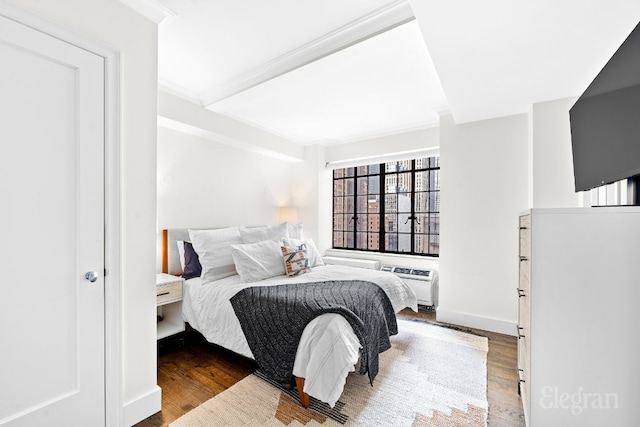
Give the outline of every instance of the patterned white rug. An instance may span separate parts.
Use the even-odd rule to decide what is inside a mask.
[[[380,371],[371,387],[367,375],[351,373],[347,379],[344,392],[335,408],[331,409],[325,404],[313,400],[310,409],[304,409],[298,404],[296,392],[288,393],[252,374],[172,423],[170,427],[213,426],[406,426],[486,426],[488,406],[486,393],[487,385],[487,362],[488,342],[487,338],[423,322],[398,319],[399,334],[390,338],[393,347],[380,355]]]

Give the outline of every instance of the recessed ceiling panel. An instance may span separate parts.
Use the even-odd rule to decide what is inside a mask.
[[[446,106],[446,99],[442,90],[417,24],[413,21],[274,79],[210,106],[212,110],[281,134],[301,143],[321,142],[325,143],[338,142],[438,125],[438,116],[435,109]]]

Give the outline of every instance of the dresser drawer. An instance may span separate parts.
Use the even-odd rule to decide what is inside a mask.
[[[530,283],[530,261],[527,259],[520,259],[519,266],[519,289],[523,290],[524,292],[529,293],[531,288]]]
[[[531,250],[531,230],[530,228],[531,224],[531,220],[530,215],[520,216],[519,227],[519,254],[521,259],[523,258],[528,259],[530,258]]]
[[[181,300],[183,296],[183,281],[175,281],[177,282],[166,283],[157,285],[157,305],[161,305]]]
[[[520,229],[519,233],[520,237],[519,241],[520,243],[519,250],[519,254],[521,258],[529,259],[531,254],[531,244],[530,229]]]

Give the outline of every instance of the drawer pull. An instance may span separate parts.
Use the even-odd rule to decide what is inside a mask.
[[[165,292],[157,294],[158,298],[160,296],[168,295],[171,293],[169,292]]]
[[[524,226],[520,226],[519,229],[520,230],[528,230],[529,228]]]
[[[518,339],[519,339],[526,337],[519,332],[524,329],[524,328],[517,326],[517,333]]]
[[[523,374],[523,369],[519,369],[517,370],[518,380],[518,395],[521,396],[522,396],[522,384],[526,381],[521,378],[521,374]]]
[[[528,258],[524,256],[520,256],[519,258],[521,262],[524,261],[528,261]]]
[[[525,291],[520,288],[517,288],[518,297],[525,297],[526,295]]]

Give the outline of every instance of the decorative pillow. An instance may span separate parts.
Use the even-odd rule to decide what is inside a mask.
[[[288,276],[297,276],[311,271],[311,267],[309,261],[305,244],[293,247],[282,246],[281,248],[282,258],[284,262],[285,271]]]
[[[300,222],[296,224],[293,224],[287,223],[288,233],[288,237],[301,240],[304,240],[303,233],[303,224],[304,223]]]
[[[183,243],[184,257],[184,261],[183,272],[182,277],[186,280],[197,277],[200,277],[202,269],[199,259],[198,255],[195,251],[191,242],[185,241]]]
[[[308,254],[309,264],[310,267],[320,266],[324,266],[325,264],[313,240],[311,239],[303,240],[292,238],[284,240],[285,246],[295,246],[306,245],[306,249]]]
[[[237,227],[226,228],[213,230],[189,230],[189,235],[193,248],[198,255],[202,268],[201,278],[206,282],[216,280],[233,275],[237,274],[231,253],[231,246],[235,244],[243,244]]]
[[[254,243],[269,240],[284,239],[289,237],[287,224],[286,222],[279,225],[273,226],[250,227],[242,228],[239,230],[242,241],[243,244]]]
[[[276,276],[280,276],[285,274],[285,272],[280,253],[280,248],[282,244],[282,240],[267,240],[265,241],[247,244],[233,245],[231,248],[231,252],[235,265],[235,267],[243,282],[253,282]]]

